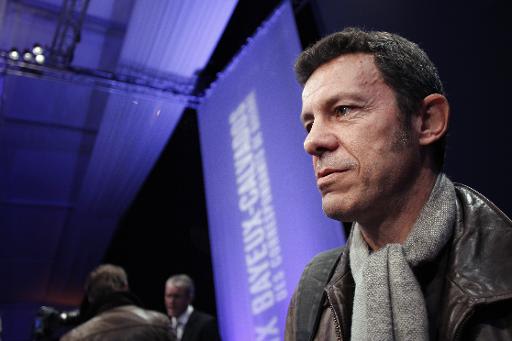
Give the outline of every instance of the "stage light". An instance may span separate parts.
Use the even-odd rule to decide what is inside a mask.
[[[34,58],[36,63],[41,65],[44,64],[45,60],[45,56],[42,54],[36,54]]]
[[[33,60],[33,54],[28,50],[24,50],[23,55],[23,60],[26,62],[32,62]]]
[[[36,43],[36,44],[33,45],[32,50],[33,55],[37,56],[38,55],[43,55],[44,51],[41,45]]]
[[[15,61],[19,60],[20,56],[20,54],[18,50],[14,48],[10,50],[9,50],[8,54],[8,58]]]

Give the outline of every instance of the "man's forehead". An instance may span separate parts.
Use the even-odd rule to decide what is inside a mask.
[[[339,89],[339,85],[353,86],[357,85],[362,86],[369,85],[376,82],[383,81],[381,74],[374,61],[373,55],[365,53],[353,53],[339,56],[323,64],[316,69],[305,83],[302,93],[302,98],[303,102],[308,100],[314,94],[327,92],[327,93],[339,91],[344,89]]]
[[[337,72],[340,72],[353,74],[357,74],[361,72],[376,69],[375,59],[373,55],[365,53],[352,53],[348,54],[343,54],[332,59],[322,64],[315,69],[310,76],[306,82],[306,84],[311,80],[317,78],[317,74]]]
[[[169,290],[171,291],[167,291],[166,294],[168,296],[178,297],[187,296],[186,293],[187,292],[175,291]]]
[[[166,290],[169,291],[184,291],[187,289],[183,286],[181,286],[174,284],[176,283],[167,283],[166,286]]]

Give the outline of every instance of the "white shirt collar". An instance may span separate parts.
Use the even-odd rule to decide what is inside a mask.
[[[184,326],[188,321],[194,309],[192,305],[188,305],[187,309],[176,319],[176,322]]]

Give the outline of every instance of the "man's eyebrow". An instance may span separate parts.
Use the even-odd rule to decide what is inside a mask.
[[[358,102],[365,101],[365,98],[361,95],[357,93],[347,92],[338,92],[331,95],[324,101],[323,102],[322,106],[326,106],[328,107],[334,105],[336,102],[345,100],[349,100]]]
[[[302,124],[303,124],[308,121],[312,120],[314,118],[314,114],[312,112],[308,111],[306,112],[301,112],[300,116],[300,120]]]

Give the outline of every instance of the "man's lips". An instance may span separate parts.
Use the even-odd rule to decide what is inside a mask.
[[[317,187],[323,194],[325,191],[329,191],[330,188],[339,181],[341,180],[340,176],[342,176],[353,168],[349,167],[344,167],[342,168],[323,168],[319,170],[316,174],[317,180]]]
[[[319,170],[316,174],[317,179],[320,179],[325,177],[331,174],[336,173],[340,173],[348,171],[350,169],[347,167],[343,168],[338,168],[340,169],[331,168],[324,168]]]

